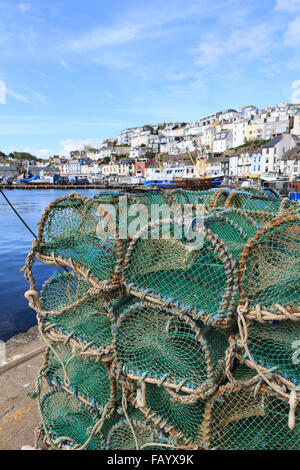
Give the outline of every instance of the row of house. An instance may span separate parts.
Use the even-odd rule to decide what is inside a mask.
[[[219,157],[215,157],[210,160],[210,169],[218,174],[224,174],[231,177],[246,178],[274,179],[279,176],[285,177],[291,180],[300,175],[300,166],[299,162],[300,146],[300,137],[285,133],[270,140],[260,147],[250,147],[241,148],[237,151],[229,155],[224,155]]]
[[[188,123],[165,123],[154,126],[149,125],[122,130],[118,137],[118,146],[126,145],[131,147],[130,158],[136,158],[137,153],[142,152],[142,147],[155,153],[165,153],[171,155],[177,155],[182,153],[187,146],[192,152],[196,146],[201,146],[202,150],[215,155],[219,155],[230,148],[236,148],[248,142],[259,140],[267,140],[284,133],[291,133],[300,137],[300,105],[282,103],[282,104],[266,108],[260,110],[253,105],[247,106],[238,110],[230,109],[209,115]]]
[[[192,165],[187,155],[187,150],[194,152],[199,148],[205,160],[207,173],[225,174],[231,177],[245,178],[255,174],[261,177],[273,177],[281,175],[293,178],[300,174],[298,152],[300,133],[300,105],[282,103],[278,105],[260,109],[253,105],[238,109],[229,109],[203,116],[195,121],[162,123],[155,125],[148,125],[122,130],[116,138],[106,139],[99,148],[85,147],[81,150],[71,151],[69,157],[52,156],[47,164],[53,168],[58,168],[61,175],[107,176],[112,175],[126,176],[137,175],[146,175],[146,170],[150,171],[154,155],[163,154],[165,165],[172,165],[177,158],[186,165]]]
[[[251,145],[237,149],[233,149],[220,155],[210,155],[205,160],[206,173],[225,175],[232,178],[253,178],[270,179],[280,176],[284,176],[290,179],[296,178],[300,173],[299,159],[300,149],[300,138],[288,133],[286,133],[269,140],[261,146]],[[92,160],[87,158],[81,159],[72,158],[61,161],[59,167],[61,174],[70,176],[74,175],[95,176],[107,177],[112,175],[117,176],[149,176],[149,172],[154,174],[161,165],[156,158],[148,159],[141,156],[134,159],[130,158],[114,159],[116,158]],[[182,152],[182,160],[175,162],[173,156],[165,157],[163,165],[165,168],[180,164],[184,164],[187,168],[187,172],[194,173],[194,168],[193,163],[185,152]]]

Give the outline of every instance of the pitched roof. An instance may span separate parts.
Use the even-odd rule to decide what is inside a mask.
[[[288,151],[284,153],[281,159],[285,161],[290,160],[300,160],[300,147],[295,147],[295,148]]]
[[[266,143],[263,147],[264,148],[269,148],[273,147],[282,140],[282,136],[277,136],[279,137],[275,137]]]

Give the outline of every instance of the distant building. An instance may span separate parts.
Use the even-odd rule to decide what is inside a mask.
[[[294,148],[293,149],[286,152],[282,157],[280,164],[281,173],[285,176],[290,180],[294,180],[296,178],[300,176],[300,145],[296,145],[298,146]]]
[[[131,159],[135,159],[139,158],[142,154],[142,148],[140,147],[136,148],[131,148],[130,151],[129,158]]]
[[[238,176],[238,155],[231,155],[233,156],[229,156],[229,176],[236,177]]]
[[[248,121],[246,120],[242,120],[244,121],[239,121],[233,124],[233,128],[232,132],[233,138],[232,147],[234,148],[242,145],[246,142],[247,138],[247,133]]]
[[[254,178],[255,177],[260,177],[262,170],[262,152],[252,152],[250,156],[250,177]]]
[[[276,137],[272,139],[265,144],[262,149],[262,177],[275,177],[279,173],[280,167],[280,161],[284,153],[290,150],[296,146],[296,142],[294,137],[287,133]]]
[[[227,131],[221,131],[216,134],[213,141],[213,153],[216,154],[220,154],[226,151],[227,149],[232,148],[233,140],[231,132]]]

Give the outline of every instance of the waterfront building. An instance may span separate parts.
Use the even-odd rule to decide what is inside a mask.
[[[253,151],[250,155],[250,175],[248,175],[252,178],[259,178],[261,174],[262,168],[262,152],[260,151],[256,151],[258,152]]]
[[[230,155],[229,158],[229,176],[234,177],[236,178],[238,175],[238,160],[239,156],[235,154],[236,155]]]
[[[281,173],[285,176],[290,180],[294,180],[298,177],[300,176],[300,142],[296,147],[284,153],[280,162],[280,167]]]
[[[262,177],[276,177],[280,172],[280,161],[285,152],[292,149],[296,146],[296,138],[286,133],[272,139],[263,146],[262,151]]]

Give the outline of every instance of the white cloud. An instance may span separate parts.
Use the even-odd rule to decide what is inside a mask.
[[[44,104],[48,104],[48,100],[39,92],[33,92],[32,96],[32,100],[39,103]]]
[[[36,149],[38,150],[33,150],[29,152],[31,153],[36,156],[36,157],[45,159],[49,158],[49,156],[53,153],[48,149]],[[29,150],[24,150],[27,151]]]
[[[300,11],[300,0],[276,0],[275,10],[282,11],[290,12],[293,13],[299,11]]]
[[[18,4],[18,7],[21,12],[21,13],[25,13],[31,9],[31,3],[27,2],[23,2]]]
[[[85,145],[89,145],[97,148],[102,146],[102,139],[92,138],[88,138],[86,139],[70,139],[64,140],[59,142],[59,147],[61,147],[60,151],[59,149],[59,154],[62,155],[68,156],[71,151],[76,150],[83,150],[83,149]]]
[[[300,16],[296,18],[292,21],[293,22],[288,23],[288,27],[284,37],[284,41],[286,45],[293,47],[298,47],[300,44]]]
[[[224,42],[217,40],[212,41],[211,37],[206,37],[204,41],[200,43],[198,47],[195,51],[195,64],[199,66],[213,66],[217,65],[220,60],[225,53],[226,48],[226,44]]]
[[[90,50],[112,45],[122,44],[137,38],[139,35],[141,29],[138,25],[130,24],[126,24],[116,27],[101,27],[93,29],[92,31],[75,40],[69,43],[69,48],[79,51]]]
[[[191,51],[194,56],[194,60],[195,64],[204,68],[216,66],[223,62],[225,64],[232,55],[234,58],[234,62],[244,61],[258,58],[269,54],[273,43],[273,35],[277,27],[268,23],[259,25],[244,29],[234,30],[230,35],[221,38],[217,35],[212,34],[205,36],[197,48]]]
[[[19,101],[20,101],[28,103],[30,102],[30,99],[26,96],[22,94],[16,92],[11,89],[7,88],[6,89],[6,94]]]
[[[43,104],[47,104],[48,102],[46,98],[39,92],[36,91],[31,93],[31,95],[26,95],[16,92],[10,88],[6,88],[6,94],[19,101],[26,103],[34,103],[34,102]]]
[[[91,59],[93,63],[106,67],[116,69],[124,69],[131,68],[132,66],[132,60],[127,56],[128,57],[123,56],[118,53],[113,54],[105,52],[102,53],[104,54],[98,55],[96,56]]]
[[[157,0],[154,0],[147,5],[141,4],[139,10],[137,7],[127,12],[126,17],[110,26],[102,26],[95,28],[71,41],[67,45],[67,49],[78,51],[90,50],[127,43],[137,39],[143,39],[159,35],[169,34],[170,30],[166,27],[173,23],[185,21],[189,18],[195,19],[200,17],[204,17],[209,11],[210,15],[213,10],[218,10],[222,11],[223,6],[221,0],[216,8],[207,0],[202,0],[201,4],[196,0],[189,0],[188,5],[185,0],[171,0],[163,3]]]
[[[62,67],[64,68],[68,68],[68,64],[67,63],[64,59],[60,59],[60,61],[59,61]]]

